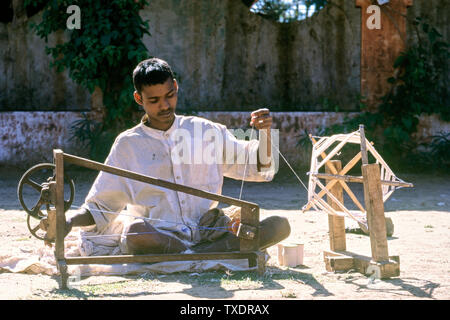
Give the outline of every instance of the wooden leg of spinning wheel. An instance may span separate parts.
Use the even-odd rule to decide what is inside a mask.
[[[65,260],[58,260],[57,263],[58,270],[60,274],[60,280],[59,287],[64,290],[68,288],[67,285],[69,274],[68,275],[67,265]]]
[[[259,252],[254,252],[254,256],[248,258],[249,268],[252,268],[257,267],[257,272],[259,276],[264,275],[265,271],[265,252],[263,252],[257,251]]]
[[[54,159],[56,167],[55,170],[56,181],[55,196],[56,218],[55,247],[55,259],[56,259],[61,278],[61,282],[60,286],[63,290],[67,288],[68,273],[67,272],[67,265],[65,259],[64,245],[65,227],[66,221],[64,207],[64,171],[63,152],[60,150],[54,150]]]
[[[248,261],[249,268],[252,268],[257,266],[257,257],[253,256],[254,257],[250,257],[249,256]]]
[[[260,276],[264,275],[265,271],[265,262],[266,264],[265,257],[265,252],[258,252],[256,253],[257,257],[257,272],[259,276]]]
[[[344,217],[341,217],[332,215],[328,215],[329,226],[330,248],[333,251],[346,251],[346,245],[345,222]],[[343,196],[343,189],[341,184],[336,183],[330,191],[342,204],[344,203]],[[331,160],[331,164],[337,171],[341,171],[342,167],[341,161],[337,160]],[[333,209],[339,210],[339,206],[331,199],[328,196],[327,201]],[[326,170],[327,173],[331,173],[331,171],[327,165]]]
[[[382,196],[379,164],[368,164],[362,166],[362,170],[364,182],[364,194],[367,211],[367,218],[370,236],[372,255],[373,260],[377,262],[386,261],[389,259],[386,232],[386,225],[384,211],[384,206]]]
[[[372,259],[370,262],[370,267],[374,270],[379,270],[380,278],[388,278],[398,276],[400,273],[400,266],[398,258],[395,260],[390,258],[388,254],[388,247],[386,231],[386,221],[384,213],[384,205],[382,197],[382,193],[380,175],[380,166],[377,164],[367,164],[362,166],[362,171],[364,182],[364,194],[367,211],[367,218],[369,230],[372,255]]]

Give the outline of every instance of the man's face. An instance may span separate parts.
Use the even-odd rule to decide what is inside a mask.
[[[175,110],[177,102],[177,98],[178,86],[176,80],[169,79],[163,84],[159,84],[147,86],[143,86],[141,93],[134,91],[134,97],[137,103],[143,107],[149,119],[149,123],[150,127],[160,130],[166,130],[170,128],[175,118]]]

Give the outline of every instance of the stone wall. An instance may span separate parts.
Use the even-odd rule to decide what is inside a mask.
[[[187,112],[197,111],[201,115],[223,123],[231,128],[245,126],[248,113],[222,112],[252,110],[261,107],[297,111],[321,111],[320,102],[327,98],[339,104],[341,111],[355,111],[355,99],[360,91],[360,9],[356,8],[354,0],[336,0],[311,18],[288,24],[282,24],[270,21],[250,12],[241,0],[153,0],[142,12],[142,16],[149,21],[151,35],[143,38],[150,54],[165,59],[174,67],[180,83],[179,110]],[[80,110],[98,109],[100,94],[92,96],[71,81],[66,72],[58,73],[49,67],[51,60],[45,53],[45,43],[29,29],[29,22],[38,22],[43,13],[28,18],[23,11],[17,10],[12,22],[0,24],[0,112],[0,153],[0,164],[27,165],[51,160],[51,149],[58,148],[81,155],[86,154],[70,140],[70,124],[80,117]],[[280,150],[293,162],[309,162],[296,148],[298,137],[303,131],[314,132],[315,128],[342,121],[345,113],[295,112],[276,113],[275,127],[284,129],[280,132]],[[446,0],[416,0],[408,12],[408,19],[412,20],[415,16],[426,16],[441,32],[446,40],[450,42],[450,31],[448,27],[450,3]],[[422,117],[418,136],[428,136],[442,130],[449,131],[449,124],[441,121],[436,117]],[[68,35],[67,31],[57,33],[49,38],[49,45],[62,42]],[[408,44],[415,39],[411,24],[407,24]],[[23,0],[13,0],[16,7]],[[205,113],[212,110],[220,112]],[[34,112],[18,112],[22,110]]]
[[[325,98],[338,104],[342,112],[356,110],[356,98],[360,91],[360,9],[355,7],[355,0],[337,0],[306,20],[285,24],[270,21],[249,11],[241,0],[152,0],[148,6],[141,11],[143,18],[149,21],[151,35],[143,38],[150,54],[165,59],[172,65],[178,76],[181,88],[179,109],[205,111],[241,111],[267,106],[284,111],[306,111],[335,110],[331,107],[321,105]],[[28,19],[24,12],[19,10],[11,23],[0,23],[0,110],[8,111],[27,110],[50,110],[61,111],[90,110],[89,94],[70,80],[66,73],[58,73],[49,67],[50,59],[45,53],[45,42],[34,34],[29,28],[29,22],[37,22],[43,17],[40,13]],[[449,2],[445,0],[416,0],[408,12],[409,19],[419,15],[428,17],[443,34],[446,40],[450,41],[450,32],[448,26],[450,12]],[[49,45],[63,41],[69,35],[66,30],[49,38]],[[408,24],[408,43],[415,38]]]
[[[90,110],[90,96],[86,90],[72,81],[68,76],[67,71],[60,73],[50,67],[51,58],[45,52],[45,42],[33,33],[29,27],[29,23],[36,23],[41,19],[42,13],[29,19],[24,15],[17,17],[12,23],[0,23],[0,111],[16,111],[20,110],[39,111],[52,110],[63,111]],[[52,46],[56,43],[61,43],[67,35],[62,32],[58,33],[49,37],[49,45]]]
[[[52,150],[60,148],[69,153],[72,152],[86,157],[86,152],[75,143],[71,138],[70,128],[73,122],[81,118],[79,112],[0,112],[0,165],[12,165],[22,167],[30,166],[42,162],[53,162],[53,157]]]
[[[43,162],[52,162],[52,150],[59,148],[68,153],[84,157],[88,156],[87,150],[76,144],[71,138],[70,128],[73,122],[81,118],[79,112],[0,112],[0,165],[12,165],[24,168]],[[297,146],[300,136],[306,132],[314,135],[319,134],[320,129],[343,121],[347,117],[357,113],[329,112],[272,112],[274,123],[273,128],[279,130],[279,149],[292,166],[309,165],[311,155],[304,153],[302,149]],[[249,128],[249,112],[199,112],[198,116],[203,117],[224,124],[230,129],[242,129]],[[436,116],[427,117],[423,116],[420,121],[418,135],[420,137],[428,137],[442,131],[450,131],[450,123],[443,122]]]
[[[163,1],[151,1],[148,8],[143,11],[143,16],[150,21],[151,36],[145,38],[145,43],[151,54],[168,60],[180,76],[182,95],[179,107],[198,110],[248,110],[262,106],[268,106],[285,110],[316,110],[318,104],[325,98],[338,101],[344,110],[352,110],[355,106],[355,98],[359,91],[359,11],[351,1],[337,0],[339,7],[335,6],[327,7],[309,19],[288,24],[282,24],[268,20],[251,12],[240,0],[183,1],[171,0]]]

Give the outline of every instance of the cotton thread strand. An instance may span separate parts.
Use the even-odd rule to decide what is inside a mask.
[[[132,217],[136,219],[148,220],[155,221],[164,222],[174,224],[181,225],[192,228],[192,229],[205,230],[215,230],[228,229],[228,227],[212,227],[200,226],[190,225],[172,221],[153,218],[144,217],[131,215],[129,214],[113,212],[105,210],[91,209],[89,210],[92,211],[111,214],[119,216],[121,215],[126,216]],[[71,208],[79,209],[82,207],[80,206],[71,205]]]
[[[189,225],[182,223],[165,220],[153,218],[140,217],[128,214],[113,212],[104,210],[90,209],[90,210],[103,213],[113,214],[118,216],[120,215],[132,217],[136,219],[165,222],[189,227],[193,229],[204,230],[220,230],[227,229],[227,233],[228,232],[232,233],[228,230],[228,227],[209,227],[195,226]],[[308,193],[308,189],[300,178],[287,160],[276,145],[273,144],[273,146],[285,162],[301,184],[305,189]],[[108,237],[116,236],[129,235],[150,234],[159,233],[157,232],[142,232],[138,233],[116,234],[102,235],[82,236],[92,238],[96,237],[101,237],[110,236]],[[240,191],[239,200],[241,200],[248,162],[248,158],[246,153],[245,161],[244,172]],[[252,125],[250,137],[250,141],[252,140],[254,128],[254,125]],[[70,206],[78,209],[82,206],[76,206]]]
[[[239,199],[240,201],[242,197],[243,188],[246,174],[248,158],[247,152],[245,156],[245,161],[244,172],[241,184]],[[250,141],[252,140],[254,128],[254,125],[252,125],[251,132],[249,140]]]

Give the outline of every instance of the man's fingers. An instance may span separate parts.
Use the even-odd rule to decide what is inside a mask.
[[[252,117],[253,122],[272,121],[272,117],[268,115],[266,116]]]
[[[258,125],[267,124],[271,124],[273,119],[272,118],[271,116],[267,116],[265,117],[252,117],[252,119],[250,123],[250,125]]]
[[[256,127],[256,129],[266,129],[271,127],[272,123],[272,116],[271,118],[269,109],[265,108],[261,108],[251,113],[251,118],[250,125]]]
[[[270,113],[269,109],[265,108],[263,108],[252,112],[251,115],[252,117],[256,116],[267,115]]]

